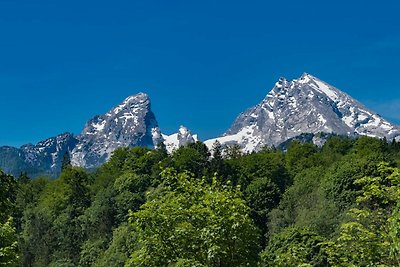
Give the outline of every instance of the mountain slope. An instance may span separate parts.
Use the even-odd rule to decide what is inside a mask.
[[[120,104],[101,116],[96,116],[87,122],[82,132],[78,137],[79,142],[73,151],[71,161],[73,165],[89,168],[94,168],[99,166],[108,160],[115,149],[119,147],[137,146],[141,146],[153,148],[160,142],[162,142],[162,137],[155,116],[151,110],[151,104],[148,95],[140,93],[133,96],[128,97]]]
[[[257,150],[266,145],[271,146],[276,146],[289,139],[304,133],[315,133],[322,132],[346,135],[365,135],[390,139],[400,137],[400,131],[398,127],[390,123],[345,93],[334,87],[309,74],[305,73],[298,79],[290,81],[284,78],[280,78],[273,88],[262,101],[262,102],[240,114],[232,125],[223,136],[205,142],[210,148],[217,139],[222,145],[237,144],[242,146],[244,151],[250,151]]]
[[[26,172],[33,177],[43,175],[55,176],[59,174],[63,157],[67,151],[69,154],[79,141],[70,133],[65,133],[55,137],[49,138],[44,141],[42,141],[35,145],[30,144],[24,145],[20,148],[9,147],[5,146],[0,148],[0,168],[6,172],[14,175],[15,176],[19,176],[22,172]]]

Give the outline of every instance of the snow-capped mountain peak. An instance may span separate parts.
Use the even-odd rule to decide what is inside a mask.
[[[300,78],[299,80],[294,80],[295,84],[296,82],[303,85],[307,85],[319,92],[324,94],[332,100],[334,101],[338,101],[339,97],[338,93],[343,95],[344,93],[339,90],[340,89],[335,88],[321,80],[307,73],[304,73]]]
[[[150,105],[150,99],[147,94],[143,93],[138,93],[138,94],[127,97],[122,103],[115,107],[106,114],[108,115],[117,114],[121,112],[121,111],[125,111],[133,113],[135,113],[139,107]]]
[[[216,140],[222,145],[239,144],[245,152],[257,151],[264,146],[278,146],[286,141],[299,137],[319,136],[318,133],[333,133],[341,135],[366,135],[374,137],[400,140],[400,128],[387,121],[378,114],[370,110],[347,94],[307,72],[297,79],[291,80],[281,77],[260,103],[239,114],[230,128],[220,137],[205,141],[206,145],[211,149]],[[163,142],[170,153],[182,146],[198,141],[197,135],[193,134],[182,125],[176,133],[169,135],[162,134],[159,128],[155,116],[151,110],[151,102],[149,96],[143,92],[128,97],[103,115],[95,116],[87,122],[80,135],[76,137],[68,133],[47,139],[35,145],[28,144],[18,148],[5,146],[0,148],[0,154],[5,160],[0,162],[0,166],[4,171],[18,175],[25,170],[29,170],[31,175],[35,176],[45,174],[56,176],[60,172],[62,159],[66,152],[71,154],[71,164],[88,168],[96,168],[108,160],[115,149],[122,147],[142,146],[152,148]]]
[[[139,93],[128,97],[121,103],[102,116],[96,116],[87,122],[80,136],[78,136],[79,142],[75,149],[72,152],[72,163],[78,166],[82,166],[90,168],[96,167],[108,160],[114,150],[119,147],[134,146],[138,146],[153,147],[162,141],[159,127],[155,117],[151,109],[151,103],[147,94]]]
[[[393,125],[345,93],[310,74],[304,73],[301,77],[290,81],[283,77],[278,80],[273,88],[259,104],[241,113],[223,136],[205,142],[210,148],[217,139],[221,144],[238,144],[242,146],[244,151],[250,151],[257,150],[264,146],[276,146],[289,139],[304,133],[316,133],[321,132],[348,135],[365,135],[390,139],[400,137],[400,130],[397,126]]]

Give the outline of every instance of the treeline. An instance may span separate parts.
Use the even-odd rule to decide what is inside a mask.
[[[223,148],[217,142],[211,152],[201,141],[179,148],[170,156],[163,145],[154,150],[139,147],[117,149],[108,162],[93,172],[70,166],[68,159],[64,159],[62,173],[58,179],[52,180],[43,177],[32,180],[23,173],[18,179],[0,172],[0,265],[13,266],[216,266],[400,266],[400,143],[366,137],[352,138],[333,136],[320,148],[308,143],[292,142],[286,151],[266,148],[256,153],[243,154],[237,146]]]

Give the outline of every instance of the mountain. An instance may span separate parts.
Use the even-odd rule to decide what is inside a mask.
[[[112,109],[104,115],[94,117],[88,121],[80,135],[76,137],[69,133],[50,138],[35,145],[30,144],[17,148],[6,146],[0,147],[0,168],[6,172],[17,176],[23,171],[27,172],[29,176],[34,177],[41,175],[47,175],[55,178],[61,171],[62,158],[68,151],[73,165],[91,169],[99,166],[108,160],[115,149],[119,147],[134,146],[141,146],[153,148],[159,143],[164,142],[154,114],[151,110],[151,105],[149,97],[145,93],[140,93],[127,98],[120,104]]]
[[[49,138],[44,141],[42,141],[35,145],[30,144],[24,145],[20,148],[8,147],[9,146],[0,147],[0,168],[7,173],[13,174],[15,176],[19,176],[22,172],[26,172],[31,176],[47,175],[52,176],[56,176],[60,172],[62,160],[66,152],[70,153],[79,141],[70,133],[65,133],[55,137]]]
[[[400,128],[383,119],[379,114],[372,111],[345,93],[310,74],[304,73],[300,78],[290,81],[284,78],[280,78],[273,88],[259,104],[246,110],[238,116],[232,125],[221,137],[205,141],[209,148],[217,139],[222,145],[239,144],[247,152],[257,150],[264,146],[277,146],[283,142],[304,133],[333,133],[343,135],[365,135],[382,138],[393,139],[400,139]]]
[[[122,103],[115,107],[105,114],[100,116],[96,116],[87,122],[82,132],[77,138],[79,141],[72,153],[71,161],[73,165],[89,168],[94,168],[99,166],[108,160],[115,149],[119,147],[125,147],[140,146],[154,148],[158,143],[163,141],[155,116],[151,110],[151,106],[150,99],[147,94],[141,93],[126,98]]]
[[[182,146],[183,146],[189,143],[193,143],[198,141],[198,138],[196,134],[192,134],[186,127],[182,126],[180,126],[179,131],[176,133],[169,135],[162,134],[163,140],[164,138],[164,143],[168,152],[171,153],[175,150]]]
[[[375,137],[400,140],[400,129],[343,92],[313,76],[305,73],[298,79],[290,81],[284,78],[280,78],[273,88],[259,104],[246,110],[238,116],[230,128],[220,137],[204,141],[210,149],[217,139],[222,145],[239,144],[246,152],[255,151],[265,146],[285,147],[288,140],[312,141],[322,143],[329,134],[350,135],[366,135]],[[90,169],[98,167],[109,159],[113,151],[120,147],[142,146],[152,148],[163,142],[170,153],[182,145],[198,141],[197,135],[193,134],[182,125],[177,133],[169,135],[162,134],[159,127],[155,116],[151,109],[150,98],[144,92],[129,97],[105,114],[96,116],[89,120],[84,127],[80,135],[75,136],[69,133],[50,138],[35,145],[30,144],[17,148],[6,146],[0,148],[0,168],[7,172],[18,176],[23,170],[32,177],[47,175],[55,177],[60,173],[62,159],[66,152],[70,153],[72,164]]]

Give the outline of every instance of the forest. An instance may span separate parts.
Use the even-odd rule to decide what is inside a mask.
[[[331,136],[322,147],[296,141],[291,142],[286,149],[265,148],[256,153],[244,154],[237,145],[223,147],[216,142],[210,152],[202,142],[191,143],[168,154],[163,144],[154,149],[138,147],[117,149],[107,163],[92,172],[71,166],[68,155],[64,157],[61,175],[56,179],[41,177],[32,179],[23,173],[17,178],[0,171],[0,266],[170,266],[182,267],[289,266],[400,266],[400,142],[366,137],[353,138],[340,136]]]

